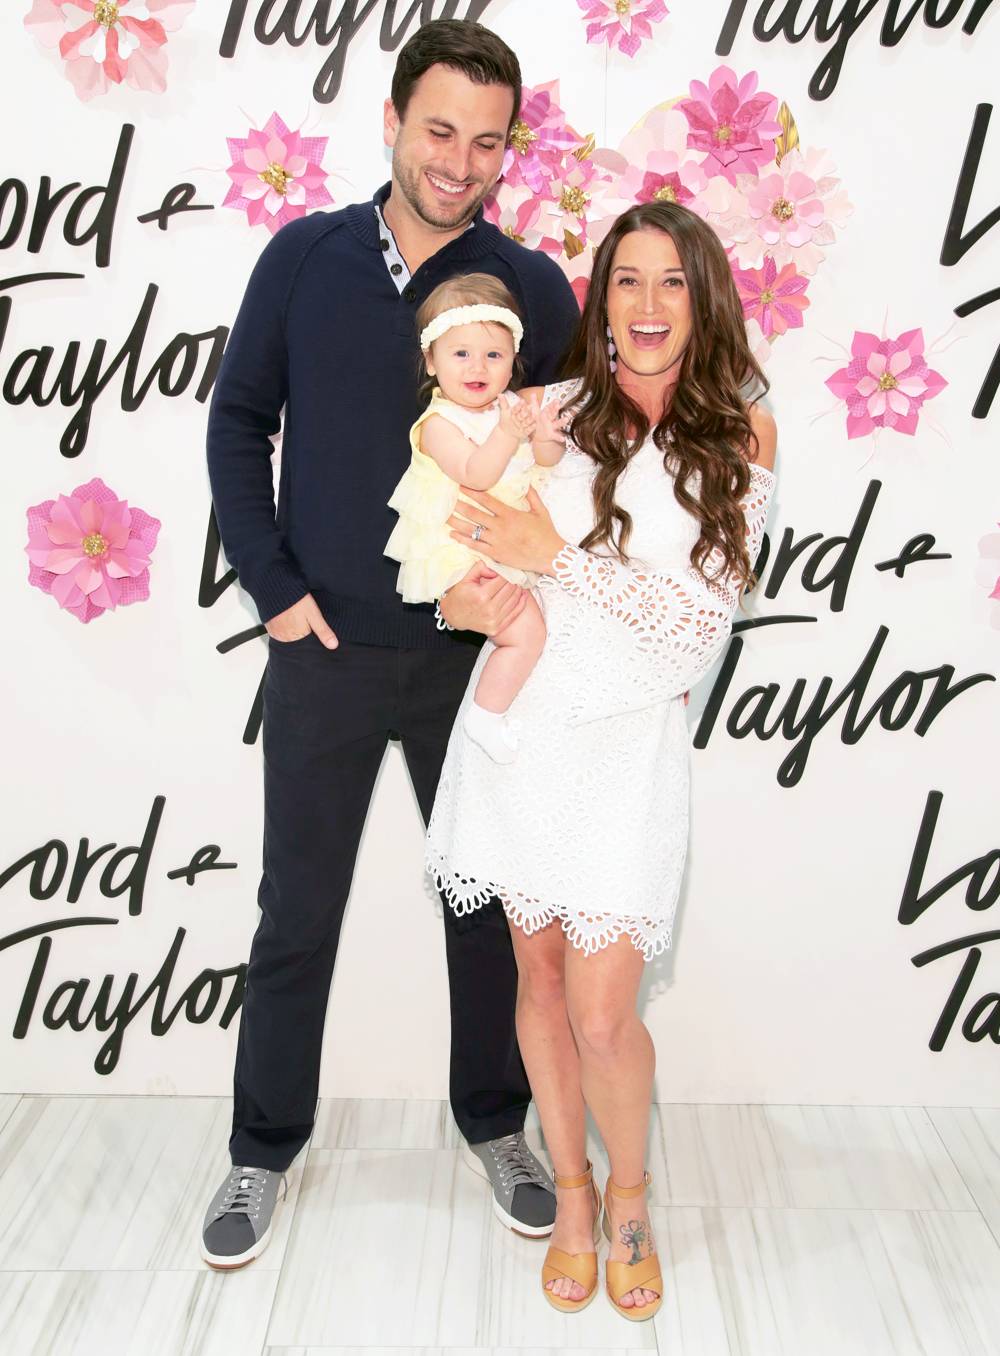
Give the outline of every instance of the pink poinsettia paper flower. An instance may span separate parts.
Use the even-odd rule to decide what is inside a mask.
[[[542,242],[543,232],[539,224],[542,208],[542,200],[526,185],[512,186],[500,180],[492,196],[484,204],[484,216],[509,237],[530,249],[537,249]]]
[[[798,273],[792,263],[786,264],[779,272],[773,257],[767,255],[761,270],[732,270],[747,320],[756,320],[764,337],[769,339],[774,335],[780,335],[790,328],[800,328],[803,324],[803,312],[811,303],[804,295],[809,279]]]
[[[729,67],[721,66],[710,75],[708,86],[698,80],[690,82],[690,99],[681,100],[677,106],[689,123],[688,145],[706,152],[705,169],[708,174],[720,174],[733,182],[737,173],[755,174],[759,166],[765,165],[774,159],[776,138],[781,134],[781,125],[776,120],[777,98],[769,93],[756,93],[758,78],[755,71],[739,79]]]
[[[851,362],[827,379],[826,386],[839,398],[845,401],[848,410],[846,426],[849,438],[862,437],[880,428],[890,428],[912,436],[916,431],[920,410],[924,402],[936,396],[948,384],[942,375],[929,367],[924,354],[925,341],[921,329],[914,329],[892,339],[856,331],[851,347]]]
[[[536,193],[548,193],[551,180],[558,175],[566,158],[583,143],[583,139],[567,124],[564,112],[558,103],[559,81],[555,80],[532,87],[524,87],[520,112],[510,131],[501,176],[510,186],[526,185]]]
[[[85,624],[109,610],[149,598],[149,562],[161,525],[159,521],[117,497],[98,477],[76,488],[71,494],[30,507],[27,511],[29,539],[25,549],[30,561],[29,583],[54,597],[59,604]]]
[[[66,64],[66,74],[82,101],[105,93],[112,85],[125,83],[136,89],[161,93],[166,87],[168,33],[177,30],[194,7],[195,0],[59,0],[35,0],[23,23],[45,47],[57,47]]]
[[[652,24],[661,21],[669,12],[662,0],[576,0],[587,25],[587,42],[592,43],[607,42],[610,48],[616,47],[631,59],[639,49],[643,41],[652,38]]]
[[[329,139],[325,137],[304,137],[297,131],[291,131],[275,111],[261,130],[251,129],[246,138],[226,138],[232,161],[226,172],[233,181],[222,205],[245,211],[250,226],[264,225],[272,235],[289,221],[305,216],[308,209],[328,205],[334,201],[326,187],[327,174],[321,164]]]

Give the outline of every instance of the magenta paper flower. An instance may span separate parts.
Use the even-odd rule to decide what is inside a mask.
[[[288,128],[275,111],[261,130],[251,129],[246,138],[226,138],[232,161],[226,172],[233,182],[222,205],[245,211],[250,226],[264,225],[272,235],[288,222],[306,215],[307,209],[328,205],[334,201],[326,187],[327,174],[321,163],[329,139],[325,137],[304,137]]]
[[[167,34],[177,30],[193,8],[196,0],[59,0],[35,0],[23,24],[46,47],[57,47],[66,64],[66,74],[82,101],[106,93],[112,84],[126,83],[133,88],[160,93],[165,89],[167,68]]]
[[[543,201],[526,185],[512,186],[500,180],[492,196],[484,202],[484,216],[509,237],[530,249],[537,249],[542,242],[543,232],[539,225]]]
[[[864,436],[879,428],[891,428],[911,436],[915,433],[922,404],[937,395],[948,384],[941,374],[931,369],[925,359],[922,329],[914,329],[892,339],[856,331],[851,348],[852,359],[849,364],[832,375],[826,382],[829,389],[848,405],[847,430],[849,439]]]
[[[757,321],[765,338],[784,333],[788,328],[800,328],[803,324],[803,311],[811,304],[804,294],[809,279],[797,273],[793,263],[786,264],[779,273],[774,258],[768,255],[761,270],[733,270],[745,317]]]
[[[607,42],[610,48],[617,46],[619,50],[633,58],[643,41],[652,37],[652,23],[661,21],[669,13],[663,0],[576,0],[587,24],[587,42],[592,43]]]
[[[510,186],[526,185],[536,193],[547,193],[550,182],[560,171],[566,158],[583,143],[583,139],[567,124],[564,113],[558,103],[558,79],[531,87],[524,88],[520,113],[510,132],[501,176]]]
[[[776,120],[777,98],[769,93],[755,94],[758,78],[756,72],[751,72],[740,80],[729,67],[721,66],[710,75],[708,86],[697,80],[690,83],[690,99],[680,101],[677,106],[689,122],[688,145],[707,153],[704,168],[709,175],[721,174],[733,182],[737,173],[755,174],[758,167],[773,161],[775,153],[775,140],[781,133],[781,125]]]
[[[161,525],[158,520],[120,500],[98,477],[65,495],[27,509],[29,540],[25,549],[30,561],[29,583],[54,596],[59,604],[85,624],[106,611],[149,598],[149,564]]]

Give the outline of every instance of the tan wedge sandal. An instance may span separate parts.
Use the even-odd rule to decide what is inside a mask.
[[[659,1259],[655,1252],[635,1264],[608,1260],[606,1266],[606,1286],[609,1299],[617,1312],[630,1321],[644,1321],[652,1318],[661,1307],[663,1295],[663,1283]],[[612,1242],[609,1201],[609,1194],[621,1199],[639,1197],[653,1181],[651,1175],[647,1170],[641,1183],[633,1187],[624,1188],[614,1184],[609,1176],[606,1188],[604,1202],[603,1229],[608,1242]],[[655,1291],[658,1299],[642,1306],[623,1307],[619,1301],[627,1294],[637,1288]]]
[[[585,1253],[569,1254],[552,1246],[548,1248],[542,1270],[542,1288],[545,1299],[556,1309],[566,1313],[582,1312],[596,1295],[598,1274],[596,1246],[599,1234],[599,1221],[601,1209],[600,1196],[593,1182],[593,1170],[589,1160],[585,1172],[576,1176],[562,1177],[553,1173],[553,1180],[557,1188],[565,1189],[591,1186],[595,1211],[594,1228],[595,1250]],[[586,1296],[576,1301],[557,1296],[545,1288],[548,1283],[562,1278],[571,1279],[587,1291]]]

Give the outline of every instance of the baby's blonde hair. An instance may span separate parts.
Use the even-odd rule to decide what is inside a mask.
[[[494,275],[483,273],[471,273],[453,277],[435,287],[419,308],[416,315],[416,331],[419,335],[426,326],[444,312],[455,307],[480,304],[487,304],[505,307],[522,319],[521,308],[506,285]],[[428,401],[437,381],[427,372],[424,355],[421,355],[421,381],[419,393],[422,404]],[[521,384],[523,369],[519,356],[515,354],[511,382],[512,390]]]

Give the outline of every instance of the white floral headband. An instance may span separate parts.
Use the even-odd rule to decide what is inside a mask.
[[[517,315],[506,307],[490,304],[475,304],[451,308],[440,313],[422,330],[420,337],[420,349],[426,353],[432,344],[451,328],[471,323],[492,321],[502,324],[510,330],[513,337],[515,354],[519,351],[523,335],[523,327]]]

